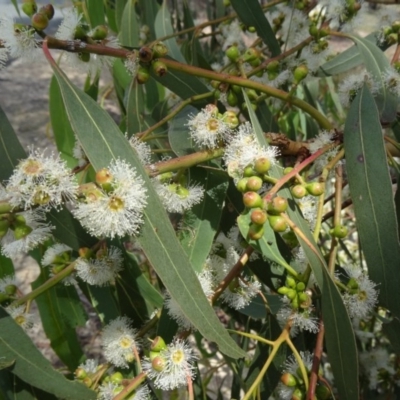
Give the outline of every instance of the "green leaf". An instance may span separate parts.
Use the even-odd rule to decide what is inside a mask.
[[[69,400],[87,400],[96,399],[96,393],[77,381],[69,381],[60,373],[53,369],[50,363],[33,344],[21,327],[0,307],[0,323],[1,327],[0,334],[0,354],[4,357],[4,361],[16,361],[10,371],[29,384],[46,392],[53,394],[59,398]]]
[[[78,221],[74,219],[70,212],[64,208],[59,211],[53,210],[46,214],[47,219],[55,228],[52,233],[55,238],[59,241],[69,246],[74,250],[78,251],[80,247],[90,247],[98,241],[94,237],[90,236],[82,227]]]
[[[105,0],[104,5],[105,3],[105,12],[109,28],[114,32],[118,32],[118,29],[116,21],[115,2],[115,0]]]
[[[398,226],[393,196],[392,185],[386,158],[386,153],[378,111],[373,98],[367,87],[364,87],[351,105],[344,129],[344,141],[348,179],[356,217],[357,229],[368,268],[369,275],[374,282],[379,283],[379,301],[381,305],[388,308],[396,318],[400,318],[400,293],[398,286],[400,252]]]
[[[202,334],[206,339],[216,342],[221,351],[233,358],[242,357],[244,354],[230,337],[219,321],[204,294],[188,259],[178,241],[165,211],[146,173],[137,156],[111,118],[102,108],[83,92],[73,85],[50,57],[49,53],[45,50],[59,83],[70,121],[75,133],[80,140],[83,148],[93,166],[96,170],[108,166],[111,160],[120,158],[132,164],[146,183],[148,196],[148,204],[143,216],[145,221],[138,239],[147,257],[173,298],[177,301],[185,315]]]
[[[177,156],[181,156],[193,153],[196,146],[192,138],[189,133],[189,129],[187,126],[188,121],[190,120],[192,115],[196,115],[198,112],[198,110],[192,106],[189,105],[182,109],[172,120],[169,126],[168,135],[169,142],[172,149]]]
[[[276,121],[274,116],[268,106],[266,102],[266,101],[259,103],[256,112],[260,125],[264,132],[279,132],[279,127]]]
[[[135,6],[138,0],[128,0],[125,6],[121,21],[121,25],[119,37],[120,45],[128,47],[139,47],[139,25],[137,15],[135,10]]]
[[[333,58],[322,65],[317,72],[320,77],[335,75],[343,73],[351,69],[356,67],[362,63],[363,59],[360,54],[358,47],[355,45],[339,53]],[[374,32],[364,37],[364,40],[367,40],[376,45],[376,38],[377,32]]]
[[[4,278],[6,276],[10,275],[14,275],[14,268],[13,263],[11,259],[6,257],[2,254],[0,252],[0,279]]]
[[[156,37],[154,26],[154,22],[156,18],[157,13],[159,9],[159,3],[155,0],[138,0],[140,8],[140,14],[142,25],[147,25],[150,29],[150,33],[148,41],[153,41]]]
[[[260,4],[257,0],[231,0],[231,4],[241,20],[246,27],[255,27],[258,35],[268,47],[271,53],[272,57],[279,55],[281,52],[280,46],[270,25],[269,22],[265,16]]]
[[[72,168],[77,165],[77,161],[73,156],[73,150],[75,143],[75,137],[67,116],[59,87],[56,78],[53,76],[51,80],[49,92],[49,104],[50,118],[53,132],[58,150],[61,154],[62,158],[67,162],[68,167]]]
[[[94,28],[99,25],[103,25],[105,23],[104,6],[103,2],[102,1],[94,0],[85,0],[87,12],[87,14],[89,18],[89,23],[91,28]]]
[[[119,32],[121,28],[121,26],[125,6],[128,0],[114,0],[115,2],[115,22]]]
[[[387,123],[391,122],[396,118],[397,104],[397,100],[395,96],[387,90],[385,83],[385,74],[391,67],[388,59],[384,53],[374,44],[367,40],[355,36],[349,35],[349,38],[356,43],[367,70],[379,89],[379,93],[376,97],[376,102],[380,112],[382,122]]]
[[[203,201],[196,205],[190,210],[186,211],[183,217],[182,224],[183,228],[179,232],[180,241],[183,248],[188,256],[193,268],[197,272],[201,272],[211,249],[214,237],[218,229],[222,213],[222,208],[228,186],[228,178],[226,174],[206,169],[195,168],[191,170],[190,176],[191,182],[200,183],[204,186],[205,194]]]
[[[357,352],[353,329],[348,315],[340,294],[328,272],[325,261],[320,251],[315,243],[307,223],[300,214],[299,208],[291,198],[290,190],[283,189],[278,192],[289,200],[289,206],[287,212],[290,218],[304,234],[305,238],[296,234],[310,264],[322,294],[322,313],[325,326],[325,332],[326,344],[335,380],[335,384],[341,396],[345,399],[358,400],[358,367]],[[249,106],[249,101],[245,93],[244,95],[248,106],[249,113],[254,131],[261,145],[267,142],[265,139],[253,109]],[[279,179],[283,176],[281,168],[274,166],[271,169],[271,174],[274,178]]]
[[[83,360],[84,355],[81,349],[76,335],[75,328],[77,325],[83,326],[87,319],[80,300],[73,286],[66,287],[60,284],[47,290],[35,299],[38,306],[44,330],[51,343],[52,348],[64,363],[66,364],[70,371],[74,371]],[[31,283],[34,290],[49,279],[48,270],[43,268],[40,275],[35,282]]]
[[[156,18],[154,22],[154,27],[157,39],[175,33],[171,23],[171,16],[168,9],[168,5],[166,0],[164,0],[162,5],[157,14]],[[187,63],[181,52],[174,37],[169,39],[162,41],[167,47],[169,51],[169,55],[176,60],[182,63]]]
[[[26,154],[15,133],[5,113],[0,106],[0,157],[1,161],[0,174],[0,181],[4,181],[8,179],[11,175],[13,171],[19,160],[26,158]]]
[[[128,98],[127,103],[127,131],[128,137],[144,131],[147,127],[144,120],[144,108],[145,104],[143,90],[143,86],[137,83],[136,79],[132,79],[127,93]]]

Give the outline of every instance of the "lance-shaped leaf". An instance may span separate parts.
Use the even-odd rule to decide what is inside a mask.
[[[15,133],[4,111],[0,108],[0,157],[1,161],[0,170],[0,181],[4,181],[10,177],[13,171],[19,160],[25,158],[26,154]]]
[[[31,340],[22,329],[1,307],[0,309],[0,353],[4,361],[14,361],[15,363],[9,370],[14,374],[27,383],[44,391],[55,395],[57,398],[69,400],[91,400],[96,398],[95,392],[89,389],[84,385],[76,381],[69,381],[59,372],[53,369],[50,363],[33,344]]]
[[[369,275],[374,282],[379,283],[379,300],[381,305],[388,308],[396,317],[400,319],[400,293],[398,286],[400,252],[398,228],[391,181],[386,159],[386,153],[378,111],[373,98],[367,87],[364,87],[352,103],[345,125],[344,138],[347,172],[361,246],[368,266]]]
[[[396,118],[397,104],[397,99],[387,88],[385,80],[385,75],[390,69],[390,63],[385,55],[375,44],[368,40],[363,39],[356,36],[349,35],[349,38],[356,43],[367,70],[371,75],[372,79],[376,84],[379,91],[376,97],[376,102],[381,114],[381,120],[386,123],[391,122]]]
[[[166,0],[164,0],[162,5],[157,14],[154,24],[155,33],[157,38],[160,38],[175,33],[171,23],[171,17],[170,13],[168,9],[168,5]],[[186,61],[183,56],[178,46],[175,38],[171,38],[163,41],[163,42],[167,47],[169,51],[169,55],[179,62],[186,63]]]
[[[335,384],[341,396],[346,399],[358,400],[358,366],[356,345],[352,326],[348,315],[340,294],[328,272],[325,261],[316,244],[306,222],[300,214],[300,210],[291,198],[290,192],[287,188],[279,190],[279,194],[289,199],[289,206],[287,213],[291,219],[297,226],[300,230],[295,232],[306,255],[316,279],[322,294],[322,311],[325,329],[326,344],[335,379]],[[247,96],[245,97],[254,131],[260,143],[265,145],[266,141],[256,116],[250,105]],[[277,166],[271,167],[271,174],[274,178],[279,179],[283,176],[281,169]]]
[[[278,56],[281,52],[279,43],[264,13],[258,0],[231,0],[231,4],[241,20],[247,27],[255,27],[258,35],[268,47],[271,52],[272,56]]]
[[[243,357],[244,353],[236,344],[223,327],[208,302],[197,279],[192,267],[185,253],[179,243],[165,211],[147,175],[136,154],[131,148],[111,117],[92,99],[72,84],[54,61],[44,43],[44,48],[46,56],[50,62],[57,78],[72,127],[93,166],[97,170],[108,166],[113,159],[121,158],[134,166],[145,182],[148,194],[147,205],[143,216],[144,222],[138,239],[148,259],[172,296],[177,302],[186,316],[207,340],[216,342],[222,352],[234,358]]]
[[[135,6],[138,0],[129,0],[126,4],[122,16],[121,23],[121,27],[120,31],[119,40],[122,46],[133,47],[139,47],[139,26],[138,19],[136,13]]]
[[[190,260],[193,267],[196,272],[201,272],[206,259],[210,252],[214,237],[219,227],[222,212],[223,204],[228,186],[228,177],[223,173],[197,168],[190,172],[191,182],[198,183],[204,187],[205,192],[203,200],[186,212],[183,218],[182,228],[179,234],[181,243]]]

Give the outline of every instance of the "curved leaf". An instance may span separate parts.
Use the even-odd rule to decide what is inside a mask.
[[[230,337],[219,321],[204,294],[188,259],[178,241],[165,211],[142,165],[122,134],[111,118],[102,108],[83,92],[73,85],[59,68],[44,46],[46,55],[50,62],[58,80],[71,124],[95,170],[108,166],[111,160],[119,158],[126,160],[133,165],[146,183],[148,196],[148,203],[143,216],[145,221],[138,239],[147,257],[173,298],[177,301],[185,315],[202,334],[206,339],[216,342],[222,352],[234,358],[242,357],[244,354]]]
[[[99,2],[98,0],[85,0],[87,12],[87,14],[89,18],[90,28],[94,28],[99,25],[101,25],[105,23],[105,17],[104,13],[105,13],[103,2]]]
[[[120,32],[119,37],[120,45],[128,47],[139,47],[139,24],[135,9],[135,6],[138,0],[128,0],[125,6],[124,11],[122,15]]]
[[[0,181],[4,181],[10,177],[15,167],[20,159],[26,158],[26,154],[15,133],[5,113],[0,106],[0,157],[1,161],[0,172]]]
[[[376,97],[376,101],[380,112],[382,122],[386,123],[391,122],[396,118],[397,104],[397,100],[395,96],[386,89],[384,74],[390,69],[390,65],[389,61],[385,55],[376,45],[369,41],[355,36],[349,35],[349,37],[356,43],[367,70],[371,74],[372,78],[376,83],[379,89],[379,93]]]
[[[367,87],[364,87],[353,102],[346,121],[344,133],[344,143],[346,155],[346,163],[349,183],[361,245],[368,267],[369,275],[373,281],[380,284],[379,296],[380,304],[389,309],[396,317],[400,319],[400,293],[397,282],[400,270],[399,262],[400,256],[399,235],[391,181],[388,167],[386,162],[386,153],[378,111],[373,98]]]
[[[171,16],[168,9],[168,5],[166,0],[164,0],[162,5],[158,12],[154,22],[154,27],[157,39],[175,33],[171,23]],[[167,47],[169,51],[169,55],[179,62],[186,63],[186,61],[181,52],[174,37],[163,41],[163,42]]]
[[[61,373],[53,369],[50,363],[33,344],[30,339],[24,332],[20,326],[0,307],[0,353],[4,360],[2,361],[16,361],[10,371],[29,384],[46,392],[53,394],[59,398],[69,400],[92,400],[96,399],[96,394],[81,383],[67,380]]]
[[[279,55],[281,51],[279,43],[264,13],[258,0],[231,0],[231,4],[241,20],[247,27],[255,27],[258,35],[268,47],[271,52],[272,57]]]

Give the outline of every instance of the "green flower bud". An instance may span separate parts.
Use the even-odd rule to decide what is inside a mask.
[[[16,226],[14,230],[14,236],[16,240],[22,239],[23,238],[27,236],[32,232],[32,228],[26,225],[22,226]]]
[[[103,40],[107,37],[108,33],[108,27],[105,25],[99,25],[95,27],[91,33],[91,36],[93,40]]]
[[[85,377],[82,381],[83,384],[88,387],[92,386],[93,382],[91,378],[87,376],[88,377]]]
[[[10,285],[5,286],[4,290],[5,294],[10,295],[8,296],[13,296],[17,291],[17,286],[13,284],[8,284]]]
[[[254,26],[250,26],[246,29],[251,33],[255,33],[256,32],[256,28]]]
[[[307,77],[309,71],[307,66],[305,65],[300,65],[295,69],[293,73],[294,77],[294,81],[297,85],[299,83]]]
[[[263,184],[263,180],[260,177],[256,176],[252,176],[248,178],[247,183],[247,187],[248,191],[256,191],[260,190]]]
[[[357,280],[354,278],[350,278],[349,281],[348,281],[346,286],[351,289],[358,289],[359,287]]]
[[[156,42],[152,47],[153,53],[153,57],[156,58],[164,57],[167,55],[168,51],[168,49],[166,45],[162,42]]]
[[[246,177],[251,177],[258,174],[257,173],[253,168],[254,167],[248,166],[244,169],[243,174]]]
[[[298,282],[296,285],[296,290],[299,292],[304,291],[306,286],[305,286],[304,282]]]
[[[221,120],[225,123],[231,128],[233,129],[237,127],[239,124],[239,120],[235,112],[231,111],[226,111],[222,116]],[[229,93],[234,93],[231,91],[229,91]]]
[[[266,212],[264,210],[258,209],[254,209],[256,210],[253,210],[250,217],[252,222],[257,225],[264,225],[264,224],[267,220],[268,217]]]
[[[398,34],[394,33],[392,33],[388,35],[385,39],[386,39],[386,43],[390,45],[397,44],[398,42]]]
[[[268,215],[268,220],[271,227],[275,232],[284,232],[287,228],[288,227],[286,222],[284,218],[278,215],[270,215],[269,217]]]
[[[152,361],[152,367],[155,371],[160,372],[165,368],[166,361],[163,357],[159,356],[156,356]]]
[[[327,400],[331,398],[331,394],[330,390],[327,386],[319,384],[320,385],[317,385],[315,392],[316,395],[318,400]]]
[[[345,226],[341,225],[337,225],[332,229],[330,230],[330,234],[334,237],[339,238],[341,239],[346,237],[348,234],[348,230]]]
[[[324,192],[325,191],[324,186],[322,183],[316,182],[314,182],[306,185],[306,189],[310,195],[317,196],[315,197],[322,195]]]
[[[31,18],[31,23],[34,28],[39,31],[46,29],[49,23],[49,19],[48,19],[47,15],[40,13],[35,13]]]
[[[140,66],[139,65],[138,70],[136,75],[136,79],[139,84],[143,84],[147,82],[149,80],[150,76],[149,70],[146,67]]]
[[[1,293],[0,291],[0,304],[2,304],[4,302],[9,300],[10,298],[9,296],[4,293]]]
[[[234,91],[230,90],[229,90],[227,94],[227,102],[229,105],[229,106],[233,107],[237,106],[238,102],[238,97],[236,93]]]
[[[74,34],[74,39],[77,40],[85,40],[87,37],[87,31],[82,25],[78,25],[75,29]]]
[[[23,12],[29,17],[33,16],[37,11],[37,5],[35,0],[24,0],[24,1],[21,7]]]
[[[297,297],[297,293],[296,290],[292,289],[289,289],[286,294],[287,297],[291,300],[292,300]]]
[[[248,208],[261,208],[263,203],[261,196],[257,193],[252,191],[250,191],[243,194],[243,201],[244,205]]]
[[[253,223],[250,226],[248,233],[248,237],[253,240],[258,240],[262,238],[264,234],[264,227],[265,226]]]
[[[225,54],[231,62],[237,62],[240,56],[240,52],[237,46],[236,45],[232,45],[226,49]]]
[[[271,166],[271,162],[268,158],[264,157],[260,158],[255,161],[254,169],[257,173],[262,174],[264,174],[268,172]]]
[[[39,9],[39,13],[45,14],[47,16],[48,20],[51,20],[54,16],[54,8],[52,4],[48,4],[43,6]]]
[[[279,294],[286,295],[290,289],[288,287],[284,286],[283,286],[279,288],[278,289],[277,291]]]
[[[117,385],[121,383],[124,378],[121,372],[116,372],[111,375],[110,380],[112,383],[117,384]]]
[[[158,77],[162,77],[166,75],[167,71],[167,67],[163,61],[157,60],[152,63],[152,67],[153,71]]]
[[[247,190],[247,182],[248,178],[243,178],[239,180],[236,186],[237,190],[243,193],[245,193]]]
[[[298,384],[297,380],[295,376],[287,372],[282,375],[280,379],[282,383],[286,386],[290,387],[294,387]]]
[[[167,346],[164,340],[161,336],[158,336],[154,338],[154,339],[151,343],[150,350],[154,352],[160,352],[165,349],[167,348]]]
[[[231,89],[237,94],[240,94],[242,90],[242,88],[240,86],[236,85],[231,85]]]
[[[253,61],[258,58],[260,57],[260,51],[255,48],[252,47],[247,49],[242,58],[244,62],[248,62]]]
[[[285,169],[284,167],[283,174],[285,175],[289,173],[293,170],[293,167],[286,167]]]
[[[86,53],[80,52],[81,53],[77,53],[79,58],[82,62],[89,62],[90,60],[90,53]]]
[[[307,191],[304,185],[299,184],[290,188],[290,190],[294,198],[300,199],[307,195]]]
[[[256,91],[252,89],[247,89],[245,90],[247,95],[250,100],[256,100],[258,99],[258,95]]]
[[[111,191],[113,187],[112,186],[113,176],[110,171],[110,170],[106,168],[103,168],[96,172],[95,179],[96,183],[100,186],[107,192]]]
[[[278,73],[280,68],[280,62],[276,60],[269,62],[266,67],[267,72],[269,72]]]
[[[283,212],[287,211],[288,204],[287,199],[280,196],[277,196],[272,199],[272,201],[267,204],[267,210],[269,214],[278,215]]]
[[[76,379],[81,380],[82,380],[87,377],[87,373],[83,368],[79,367],[74,371],[76,372],[74,372]]]
[[[287,287],[291,288],[295,288],[296,286],[296,281],[293,277],[289,276],[287,276],[285,283]]]
[[[396,20],[398,21],[394,21],[391,27],[393,32],[395,33],[399,33],[400,29],[400,20]]]
[[[305,393],[304,393],[298,388],[296,388],[293,393],[291,399],[292,400],[301,400],[305,399]]]

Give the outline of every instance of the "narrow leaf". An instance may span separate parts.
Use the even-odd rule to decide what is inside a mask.
[[[1,161],[0,174],[0,181],[4,181],[10,177],[15,167],[20,159],[23,159],[27,156],[15,133],[5,113],[0,106],[0,157]]]
[[[196,272],[201,272],[212,247],[213,240],[219,227],[222,212],[222,208],[228,186],[228,177],[223,173],[198,168],[190,173],[191,182],[200,183],[204,186],[205,192],[204,199],[190,210],[186,211],[182,221],[182,228],[179,233],[181,245],[188,256],[193,267]]]
[[[85,0],[87,10],[87,14],[89,18],[90,27],[95,28],[96,26],[104,24],[105,22],[104,7],[103,2],[99,2],[98,0]]]
[[[278,55],[281,53],[280,46],[270,25],[269,22],[265,16],[260,4],[258,0],[231,0],[231,5],[235,10],[239,17],[246,27],[255,27],[258,35],[268,47],[273,57]]]
[[[345,124],[344,141],[348,179],[356,217],[356,222],[363,252],[368,266],[369,275],[374,282],[379,283],[379,300],[381,305],[388,308],[396,318],[400,318],[400,293],[398,286],[400,252],[398,228],[391,181],[386,159],[386,153],[378,111],[373,98],[367,87],[364,87],[352,104]]]
[[[198,110],[192,106],[187,106],[176,115],[171,122],[169,126],[168,135],[168,140],[172,149],[177,156],[181,156],[193,153],[196,146],[193,139],[191,138],[187,124],[192,115],[196,115],[198,112]]]
[[[147,257],[173,298],[177,301],[182,310],[187,317],[206,339],[217,343],[221,351],[233,358],[240,357],[244,355],[222,326],[206,298],[189,261],[178,241],[164,209],[142,165],[122,134],[109,115],[87,95],[72,84],[65,75],[58,67],[44,46],[46,55],[50,61],[60,86],[71,124],[93,166],[96,170],[109,165],[112,159],[122,158],[133,165],[146,183],[148,194],[148,204],[143,216],[145,221],[138,239]]]
[[[171,23],[171,16],[168,9],[168,5],[166,0],[164,0],[162,5],[158,12],[155,20],[154,25],[156,36],[158,38],[173,34],[174,30]],[[178,46],[175,38],[171,38],[163,41],[163,43],[167,46],[169,51],[169,55],[178,61],[182,63],[187,63],[183,56]]]
[[[139,26],[138,19],[136,14],[135,7],[137,0],[128,0],[125,6],[121,21],[121,26],[120,31],[119,40],[122,46],[131,47],[139,47]]]
[[[96,393],[89,389],[84,385],[76,381],[68,381],[61,373],[54,370],[50,363],[33,344],[30,339],[24,332],[20,326],[0,307],[0,323],[1,327],[0,334],[0,354],[4,357],[4,361],[16,361],[10,371],[29,384],[63,399],[70,400],[87,400],[96,399]]]

